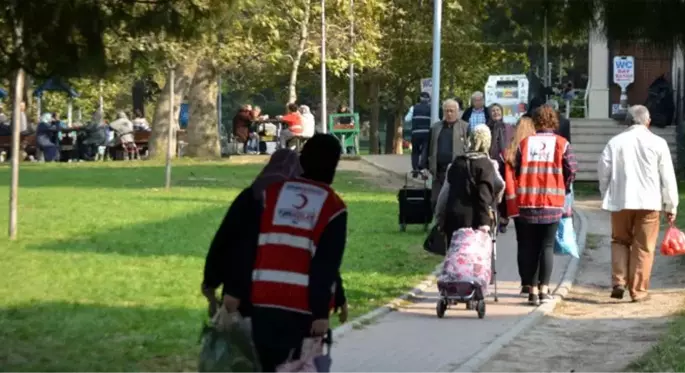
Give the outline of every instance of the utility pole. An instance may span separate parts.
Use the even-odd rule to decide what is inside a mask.
[[[326,79],[327,79],[326,72],[326,30],[325,7],[325,0],[321,0],[321,109],[320,107],[321,124],[323,133],[327,133],[327,95],[326,88],[327,90]]]
[[[170,98],[169,103],[169,123],[168,136],[166,160],[165,175],[165,189],[170,191],[171,185],[171,166],[173,155],[173,145],[175,129],[174,116],[174,100],[175,102],[174,93],[175,73],[173,67],[170,67],[169,78],[169,94]]]
[[[354,0],[350,0],[350,11],[352,16],[350,30],[350,55],[349,78],[349,106],[351,113],[355,113],[354,107],[355,73],[353,61],[354,47],[355,34],[354,27],[354,23],[355,19],[354,14]]]
[[[9,220],[8,233],[10,240],[16,240],[17,236],[18,214],[19,165],[20,159],[20,146],[21,124],[23,114],[21,111],[21,103],[23,99],[25,76],[23,68],[19,67],[16,74],[14,87],[13,108],[13,115],[11,167],[11,178],[9,202]],[[20,52],[23,47],[23,25],[18,17],[16,18],[18,23],[15,27],[14,33],[15,33],[14,47]],[[16,10],[18,5],[16,0],[10,8]]]
[[[440,69],[441,47],[441,30],[442,8],[442,0],[434,0],[433,36],[432,76],[431,112],[431,123],[436,123],[439,119],[440,87]]]

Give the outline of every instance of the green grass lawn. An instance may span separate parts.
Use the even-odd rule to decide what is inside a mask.
[[[683,309],[675,318],[669,326],[668,332],[663,336],[657,345],[652,348],[649,352],[628,367],[629,371],[644,372],[681,372],[685,371],[685,303]],[[685,214],[683,208],[685,205],[685,183],[680,182],[679,187],[680,200],[679,203],[679,213],[676,219],[676,226],[685,231]],[[677,257],[672,260],[685,261],[685,257]],[[665,229],[664,225],[661,230]]]
[[[20,185],[19,241],[10,243],[3,238],[0,252],[0,371],[175,371],[195,369],[200,327],[206,316],[206,303],[199,293],[205,254],[214,233],[232,199],[250,182],[262,166],[184,162],[174,167],[172,192],[163,191],[164,166],[147,163],[107,162],[82,164],[22,164]],[[424,236],[421,228],[413,227],[406,233],[398,233],[395,193],[380,190],[351,172],[339,172],[335,185],[349,207],[348,244],[342,270],[352,315],[358,316],[402,293],[425,276],[438,262],[437,258],[424,254],[420,246]],[[8,196],[9,168],[0,166],[0,194]],[[0,215],[0,225],[7,227],[7,212]]]

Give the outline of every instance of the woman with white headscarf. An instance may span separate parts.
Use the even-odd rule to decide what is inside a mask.
[[[302,117],[302,125],[303,129],[302,138],[310,138],[314,136],[315,132],[315,119],[310,109],[307,105],[302,105],[299,107],[299,111]]]
[[[456,157],[447,170],[445,182],[441,188],[436,207],[436,220],[447,237],[451,237],[452,233],[462,228],[489,230],[493,223],[494,216],[493,212],[497,203],[501,200],[504,189],[504,183],[497,169],[497,162],[490,159],[489,154],[491,143],[491,134],[487,125],[482,124],[474,127],[469,136],[468,151],[464,154]]]

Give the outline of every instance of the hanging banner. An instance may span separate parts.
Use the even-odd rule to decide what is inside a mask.
[[[425,79],[421,79],[420,84],[421,89],[421,93],[427,93],[431,94],[432,92],[432,78],[423,78]]]

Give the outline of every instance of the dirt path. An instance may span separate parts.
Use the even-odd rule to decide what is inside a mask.
[[[631,363],[649,350],[665,330],[673,314],[681,310],[685,299],[683,288],[685,281],[679,259],[662,257],[657,253],[651,284],[651,301],[639,304],[630,303],[628,295],[623,301],[616,301],[610,298],[610,233],[609,214],[598,209],[599,201],[576,202],[583,208],[588,218],[588,237],[582,264],[572,291],[553,313],[542,320],[538,326],[519,336],[480,369],[484,372],[508,372],[553,371],[600,372],[623,371]]]

